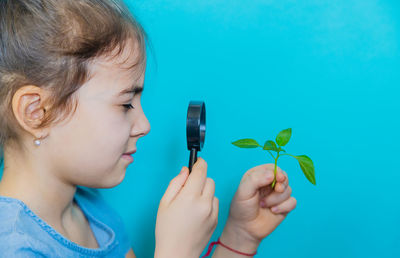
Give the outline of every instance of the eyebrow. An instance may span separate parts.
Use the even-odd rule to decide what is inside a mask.
[[[127,94],[131,94],[133,93],[138,94],[142,92],[143,92],[144,88],[145,87],[135,84],[134,84],[129,88],[125,89],[120,92],[117,96],[120,97]]]

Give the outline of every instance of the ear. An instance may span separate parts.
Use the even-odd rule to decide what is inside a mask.
[[[28,85],[22,87],[17,90],[12,99],[12,109],[15,116],[20,125],[23,129],[31,134],[36,138],[42,138],[48,133],[43,128],[39,130],[38,127],[42,122],[44,115],[46,111],[43,105],[44,101],[47,96],[46,92],[42,89],[36,86],[32,85]]]

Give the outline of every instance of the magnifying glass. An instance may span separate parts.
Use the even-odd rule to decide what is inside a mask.
[[[205,137],[206,122],[206,118],[205,103],[202,101],[190,101],[187,114],[186,130],[187,138],[187,146],[190,151],[189,166],[189,173],[190,173],[194,164],[197,160],[197,152],[203,148]]]

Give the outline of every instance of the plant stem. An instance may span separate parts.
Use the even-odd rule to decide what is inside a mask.
[[[296,156],[289,154],[280,154],[282,155],[280,156],[285,155],[291,156],[296,158]]]
[[[277,157],[275,159],[274,174],[274,179],[272,183],[271,187],[274,188],[276,181],[277,166],[277,162],[280,155],[279,156],[279,152],[277,152]],[[284,155],[286,154],[281,154]]]

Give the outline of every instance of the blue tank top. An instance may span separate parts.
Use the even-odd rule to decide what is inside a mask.
[[[81,246],[64,237],[34,213],[20,200],[13,198],[0,196],[0,257],[104,257],[125,257],[130,248],[130,242],[126,233],[123,222],[118,214],[108,206],[97,191],[93,189],[78,187],[74,199],[87,218],[91,228],[98,243],[99,248],[94,249]]]

